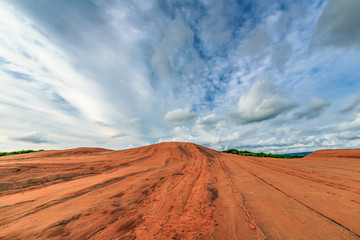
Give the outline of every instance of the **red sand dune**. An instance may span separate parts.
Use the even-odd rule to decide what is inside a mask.
[[[28,154],[0,157],[0,239],[216,239],[360,239],[360,150],[329,150],[316,152],[302,159],[280,159],[245,157],[218,152],[192,143],[179,143],[171,142],[120,151],[101,149],[85,148],[57,151],[47,151]]]

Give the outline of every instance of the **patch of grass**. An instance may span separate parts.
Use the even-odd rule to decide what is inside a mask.
[[[229,150],[223,151],[223,152],[235,154],[243,156],[261,157],[265,157],[280,158],[284,158],[288,159],[293,158],[301,158],[305,156],[301,155],[291,155],[273,154],[269,154],[261,152],[259,153],[254,153],[249,151],[243,150],[231,149],[227,149]]]
[[[40,150],[23,150],[19,151],[7,152],[0,152],[0,156],[6,156],[11,155],[22,154],[36,152],[40,152],[45,150],[42,149]]]

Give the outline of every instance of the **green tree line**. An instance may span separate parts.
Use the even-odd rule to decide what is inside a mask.
[[[243,156],[263,157],[281,158],[301,158],[305,156],[299,155],[292,155],[274,154],[269,154],[261,152],[260,153],[256,153],[244,150],[230,149],[224,151],[223,152],[235,154]]]
[[[36,152],[45,151],[42,149],[40,150],[23,150],[19,151],[7,152],[0,152],[0,156],[4,156],[13,155],[20,154],[29,153]]]

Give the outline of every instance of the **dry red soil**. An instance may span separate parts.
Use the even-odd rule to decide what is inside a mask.
[[[302,159],[280,159],[245,157],[219,152],[191,143],[179,143],[171,142],[120,151],[89,148],[55,151],[51,151],[0,157],[0,239],[216,239],[360,239],[360,150],[329,150],[316,152]]]

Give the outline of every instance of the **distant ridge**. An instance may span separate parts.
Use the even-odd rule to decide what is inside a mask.
[[[294,156],[292,155],[303,156],[308,156],[306,155],[310,154],[314,152],[298,152],[296,153],[291,153],[281,154],[283,155]]]

